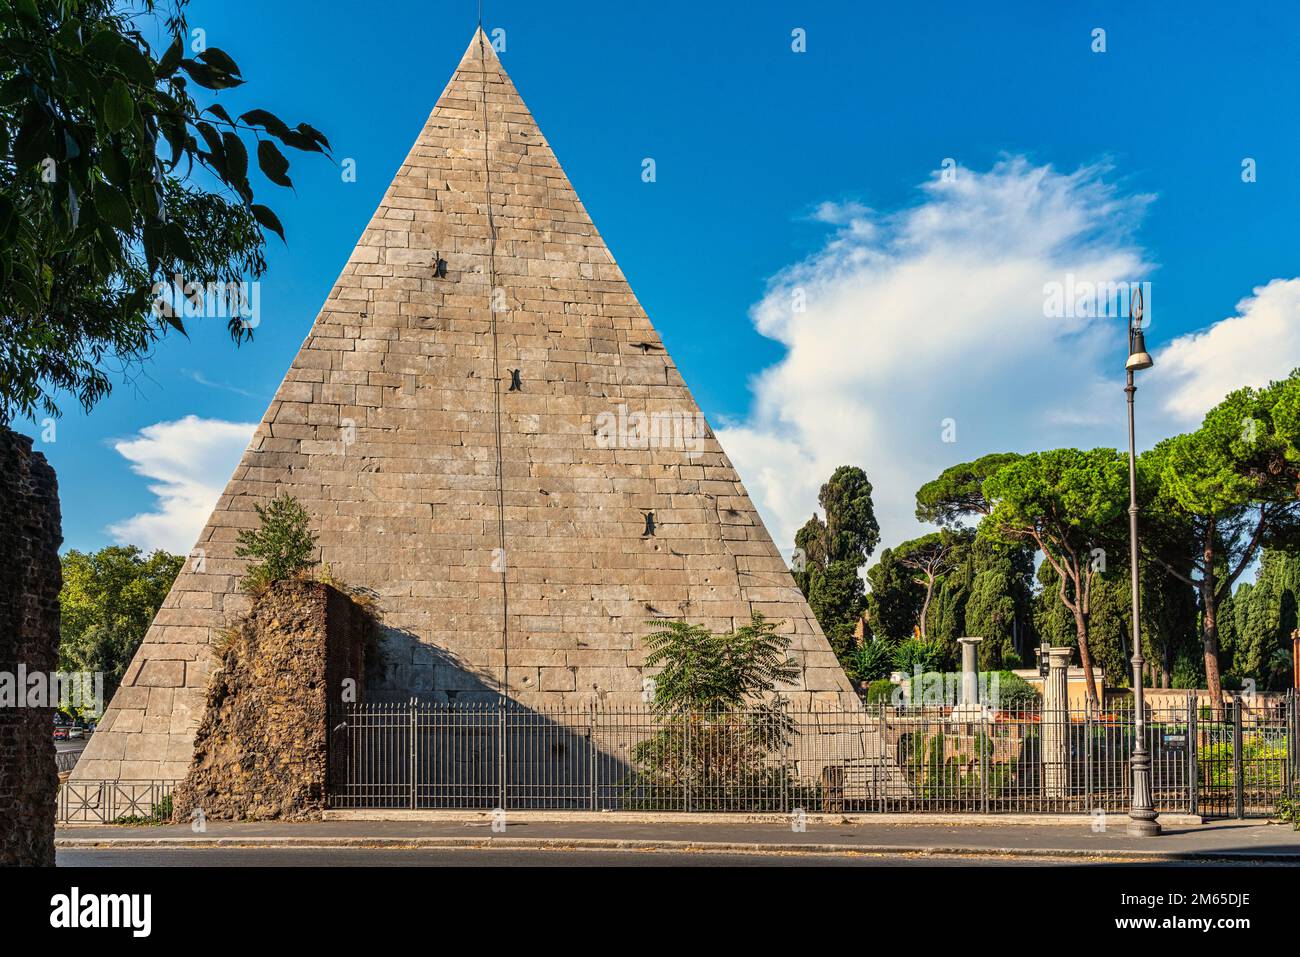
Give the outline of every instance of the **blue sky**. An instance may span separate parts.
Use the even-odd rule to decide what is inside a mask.
[[[878,484],[888,539],[914,533],[905,516],[908,496],[935,468],[1003,446],[1123,443],[1122,342],[1117,325],[1053,326],[1037,307],[1043,280],[1071,273],[1151,281],[1155,308],[1150,344],[1170,351],[1145,394],[1145,443],[1194,421],[1229,386],[1274,376],[1300,363],[1300,283],[1258,287],[1297,276],[1300,127],[1288,113],[1300,70],[1300,15],[1291,4],[1134,3],[870,4],[653,4],[487,2],[483,25],[507,31],[502,60],[751,490],[781,547],[834,464],[860,463]],[[319,158],[293,156],[296,193],[261,185],[286,226],[288,246],[272,240],[256,341],[235,350],[216,321],[161,344],[154,359],[87,417],[67,405],[54,442],[37,442],[60,474],[66,547],[95,548],[115,540],[108,527],[159,508],[151,488],[170,481],[193,514],[225,481],[243,443],[231,424],[257,421],[363,227],[463,52],[475,24],[473,3],[195,0],[189,21],[237,59],[249,84],[219,98],[232,112],[258,106],[325,131],[337,157],[356,159],[355,184]],[[796,321],[777,314],[792,287],[816,290],[815,305]],[[953,158],[959,183],[945,194],[935,172]],[[207,421],[180,433],[155,428],[191,415]],[[940,422],[952,415],[960,439],[939,446]],[[928,360],[914,365],[906,339],[918,332]],[[657,182],[641,181],[642,158],[656,159]],[[807,52],[791,51],[792,29],[806,30]],[[1257,182],[1242,182],[1243,159],[1256,160]],[[114,446],[135,440],[137,468]],[[1105,53],[1092,52],[1094,28],[1105,29]]]

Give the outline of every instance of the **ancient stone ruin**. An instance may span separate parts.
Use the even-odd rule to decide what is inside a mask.
[[[57,668],[60,616],[59,596],[62,580],[58,551],[62,538],[56,476],[42,454],[32,451],[32,440],[0,425],[0,677],[9,684],[3,694],[24,698],[0,703],[0,866],[54,865],[55,798],[59,784],[51,738],[54,707],[27,700],[32,675],[50,676]]]
[[[372,644],[375,623],[368,611],[339,589],[314,580],[277,582],[253,599],[251,610],[219,638],[216,667],[208,687],[189,772],[174,794],[175,819],[188,822],[198,815],[215,820],[300,819],[323,811],[327,792],[330,713],[346,701],[358,701],[364,693],[365,651]]]

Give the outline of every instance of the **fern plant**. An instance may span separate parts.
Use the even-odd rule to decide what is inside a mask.
[[[754,613],[751,622],[728,634],[717,634],[700,625],[674,620],[655,620],[660,629],[650,633],[644,639],[650,650],[646,659],[647,668],[662,668],[654,681],[653,708],[661,714],[678,714],[690,712],[726,713],[740,709],[750,702],[772,693],[780,683],[792,681],[798,674],[797,665],[788,656],[789,638],[776,632],[775,624]]]
[[[678,621],[657,620],[657,629],[644,638],[648,646],[647,666],[661,669],[655,681],[652,706],[660,721],[659,731],[633,748],[633,772],[629,780],[629,806],[648,808],[678,805],[684,796],[689,807],[702,810],[768,810],[790,784],[787,771],[771,762],[772,753],[784,747],[797,731],[776,689],[799,675],[796,663],[787,655],[790,639],[776,632],[775,625],[756,613],[750,622],[728,634],[717,634],[701,625]]]

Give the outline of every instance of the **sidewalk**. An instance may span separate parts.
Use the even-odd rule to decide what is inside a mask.
[[[640,851],[668,850],[705,852],[822,853],[832,854],[1006,856],[1151,862],[1184,861],[1268,861],[1300,864],[1300,833],[1287,826],[1258,821],[1218,821],[1194,827],[1169,826],[1161,837],[1150,839],[1128,837],[1124,816],[1110,816],[1104,832],[1094,832],[1090,822],[1033,826],[994,824],[911,823],[907,824],[867,823],[839,824],[809,821],[805,831],[795,832],[788,822],[697,823],[624,820],[576,821],[530,820],[527,812],[512,812],[503,833],[493,833],[488,815],[464,814],[460,820],[424,821],[327,821],[296,823],[208,823],[205,833],[194,833],[188,824],[154,827],[68,826],[58,828],[56,842],[59,848],[204,847],[499,847],[525,849],[583,848]]]

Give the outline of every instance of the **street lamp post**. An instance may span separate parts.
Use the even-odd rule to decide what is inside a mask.
[[[1128,422],[1130,503],[1129,507],[1132,634],[1133,650],[1132,654],[1135,741],[1131,757],[1132,789],[1128,831],[1130,835],[1148,837],[1160,835],[1161,829],[1153,803],[1151,785],[1151,759],[1147,749],[1143,677],[1144,662],[1140,634],[1140,614],[1135,446],[1134,403],[1135,386],[1134,371],[1150,368],[1154,362],[1146,350],[1142,325],[1144,304],[1141,287],[1137,287],[1136,304],[1130,299],[1128,331],[1129,341],[1129,355],[1126,362]]]

